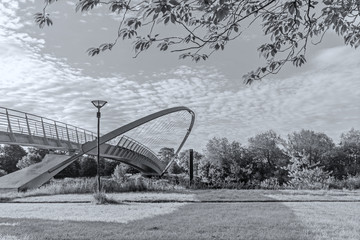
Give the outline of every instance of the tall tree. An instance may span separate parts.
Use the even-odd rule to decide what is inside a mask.
[[[244,76],[245,82],[249,83],[270,74],[277,74],[285,64],[290,63],[297,67],[305,64],[308,45],[320,43],[327,32],[334,32],[343,38],[346,44],[356,48],[360,45],[360,27],[357,20],[360,15],[360,4],[358,0],[265,0],[245,0],[241,1],[231,0],[196,0],[192,1],[182,0],[160,0],[156,1],[148,0],[141,1],[121,0],[109,0],[105,1],[95,0],[79,0],[76,6],[76,11],[87,12],[99,7],[107,7],[111,13],[119,14],[122,19],[119,24],[116,37],[111,41],[89,49],[88,54],[92,56],[111,49],[122,39],[134,39],[135,56],[155,45],[161,51],[181,52],[180,58],[190,58],[195,61],[205,60],[216,51],[224,50],[227,44],[240,36],[244,35],[249,28],[257,29],[256,26],[261,26],[262,33],[268,37],[269,41],[258,47],[261,56],[265,58],[267,64],[252,71]],[[35,21],[41,27],[53,24],[47,7],[58,0],[45,0],[45,6],[42,12],[35,14]],[[164,25],[171,25],[175,31],[164,31]]]
[[[165,164],[169,164],[171,160],[172,160],[176,157],[174,148],[162,147],[164,148],[161,148],[158,154],[160,161],[164,162]],[[177,162],[178,161],[173,161],[167,171],[170,173],[172,173],[176,174],[181,173],[181,169]]]
[[[335,177],[337,179],[343,179],[347,177],[347,175],[354,173],[354,169],[355,170],[351,164],[349,164],[350,161],[348,157],[349,157],[343,150],[341,146],[336,146],[330,151],[326,152],[324,156],[323,157],[322,162],[324,167],[323,170],[331,173],[331,176]]]
[[[232,158],[231,153],[231,146],[227,138],[216,138],[214,137],[213,139],[209,140],[206,146],[204,158],[207,161],[212,165],[217,166],[222,172],[222,177],[226,177],[230,175],[231,171],[231,162]]]
[[[341,140],[340,145],[343,149],[353,160],[356,164],[360,159],[360,131],[353,128],[350,131],[341,135]]]
[[[288,163],[284,160],[288,159],[282,149],[284,148],[285,141],[278,135],[272,130],[267,131],[267,132],[259,134],[254,137],[248,139],[248,145],[249,150],[256,156],[257,160],[267,163],[269,167],[278,166],[283,166]]]
[[[313,131],[309,130],[304,130],[304,129],[299,132],[294,132],[288,135],[288,140],[287,147],[289,152],[296,157],[307,155],[308,163],[311,167],[311,165],[317,164],[322,161],[325,154],[333,149],[335,145],[330,137],[323,133],[317,133]]]
[[[267,178],[274,177],[278,179],[281,184],[286,180],[287,172],[283,169],[289,162],[289,157],[285,154],[284,150],[285,140],[284,140],[272,130],[267,131],[267,132],[259,134],[254,137],[248,139],[248,151],[252,154],[254,161],[256,171],[258,176],[256,178],[261,181]]]
[[[254,160],[254,156],[248,149],[244,147],[239,143],[235,141],[230,144],[231,150],[231,161],[230,170],[231,174],[230,177],[237,182],[241,181],[242,182],[247,182],[252,180],[254,175],[255,175],[257,170],[256,165]]]
[[[1,147],[0,148],[0,169],[2,169],[9,173],[19,170],[18,169],[16,165],[19,160],[23,157],[27,155],[26,152],[21,146],[17,145],[5,145]]]
[[[160,161],[161,161],[167,164],[175,157],[175,153],[174,148],[162,147],[164,148],[161,148],[158,154]]]
[[[341,135],[340,146],[341,149],[346,156],[347,163],[348,169],[349,167],[348,173],[352,175],[356,175],[356,174],[360,173],[360,131],[353,128],[350,131]]]

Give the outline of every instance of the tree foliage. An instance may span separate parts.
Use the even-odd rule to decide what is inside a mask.
[[[75,178],[80,176],[81,166],[78,160],[76,160],[56,175],[55,178]]]
[[[4,170],[0,169],[0,177],[1,177],[7,174],[8,173]]]
[[[245,34],[247,30],[261,25],[262,34],[268,36],[268,41],[258,47],[259,54],[266,60],[266,65],[260,67],[244,76],[244,81],[248,83],[260,79],[269,74],[277,74],[285,64],[290,63],[297,67],[302,66],[306,61],[307,51],[309,44],[317,44],[321,42],[325,34],[329,31],[334,32],[343,38],[346,44],[356,48],[360,45],[359,17],[360,13],[360,4],[358,0],[247,0],[240,1],[234,0],[146,0],[142,1],[126,0],[79,0],[76,6],[76,11],[88,12],[96,8],[107,7],[109,12],[119,15],[121,20],[113,41],[88,49],[88,55],[94,56],[108,50],[112,50],[119,40],[132,39],[135,52],[135,56],[151,47],[156,47],[161,51],[180,52],[180,59],[189,58],[195,61],[205,60],[215,52],[224,50],[228,43]],[[58,0],[45,0],[45,5],[42,12],[35,14],[35,22],[41,27],[53,24],[47,9],[49,5]],[[177,30],[172,35],[170,31],[164,31],[164,26],[170,26]]]
[[[329,138],[326,134],[322,133],[317,133],[313,131],[309,130],[304,130],[304,129],[299,132],[295,132],[288,135],[288,151],[293,155],[298,157],[304,155],[308,156],[308,163],[310,166],[314,164],[319,164],[323,159],[326,153],[332,150],[335,146],[331,138]]]
[[[219,181],[232,182],[247,182],[251,180],[255,171],[252,157],[249,153],[247,149],[241,146],[241,144],[235,141],[229,142],[227,138],[213,138],[207,143],[205,152],[204,157],[200,159],[199,168],[199,175],[211,184],[213,185],[219,183]]]
[[[100,175],[103,176],[111,176],[113,174],[114,170],[119,163],[119,162],[114,160],[103,158],[101,156],[100,161]]]
[[[16,165],[18,169],[22,169],[27,167],[33,164],[41,162],[45,155],[49,153],[49,150],[45,149],[29,148],[27,151],[28,153],[18,161]]]
[[[84,156],[79,159],[80,167],[80,176],[85,177],[92,177],[96,176],[97,172],[97,163],[95,159],[89,156]]]
[[[113,179],[121,181],[124,181],[126,172],[128,168],[128,166],[124,164],[121,164],[121,163],[117,165],[114,170],[112,175],[111,175]]]
[[[161,148],[158,154],[158,156],[160,160],[161,161],[167,164],[168,163],[175,157],[175,153],[174,148],[162,147],[164,148]]]
[[[272,130],[266,131],[268,132],[258,134],[255,136],[248,139],[248,151],[252,154],[254,162],[254,166],[258,176],[256,178],[261,181],[265,179],[273,177],[277,179],[282,184],[286,179],[287,173],[281,168],[288,164],[289,157],[285,154],[284,150],[285,146],[285,140]]]
[[[176,157],[174,148],[162,147],[164,148],[161,148],[158,154],[159,159],[166,164],[172,164],[168,166],[167,172],[177,174],[182,172],[181,168],[180,167],[175,159]]]
[[[209,162],[212,165],[219,167],[223,172],[224,177],[225,177],[230,173],[231,155],[232,153],[230,144],[227,138],[214,138],[210,140],[209,140],[206,146],[205,155],[205,160]]]
[[[281,166],[287,164],[282,160],[286,159],[286,156],[282,150],[280,149],[284,147],[285,141],[278,135],[274,131],[270,130],[269,131],[259,134],[254,137],[248,139],[249,145],[249,151],[253,152],[259,162],[267,163],[270,168],[277,165]]]
[[[26,152],[21,146],[17,145],[5,145],[1,147],[0,148],[0,169],[2,169],[9,173],[19,170],[18,169],[16,165],[19,160],[27,154]]]
[[[346,152],[352,159],[352,161],[356,163],[360,158],[360,131],[353,128],[350,131],[341,135],[341,140],[340,145],[344,152]]]
[[[18,169],[22,169],[34,164],[37,163],[41,162],[42,158],[38,154],[34,153],[29,153],[23,157],[17,162],[16,166]]]
[[[180,152],[177,160],[178,165],[181,167],[182,171],[187,173],[189,172],[190,154],[190,150],[187,150]],[[193,162],[194,170],[195,174],[198,170],[200,161],[203,156],[202,154],[196,151],[193,151],[194,160]]]
[[[298,189],[321,189],[328,188],[328,184],[327,180],[330,178],[331,172],[325,171],[324,172],[323,167],[318,166],[312,167],[307,164],[309,161],[308,156],[305,155],[301,156],[293,157],[290,159],[290,163],[286,168],[288,172],[290,179],[287,184],[289,186]]]
[[[204,155],[199,162],[199,171],[197,176],[202,181],[208,184],[212,187],[222,187],[226,186],[233,187],[235,182],[237,187],[253,188],[260,187],[268,189],[276,189],[282,186],[286,186],[296,188],[324,188],[328,187],[332,180],[334,182],[349,179],[360,174],[360,164],[357,158],[358,140],[360,137],[359,131],[352,129],[349,132],[342,134],[340,144],[336,146],[331,139],[325,133],[318,133],[308,130],[303,130],[288,135],[288,140],[287,142],[272,130],[258,134],[248,139],[248,146],[243,146],[236,141],[230,142],[225,138],[214,138],[209,140],[204,151]]]

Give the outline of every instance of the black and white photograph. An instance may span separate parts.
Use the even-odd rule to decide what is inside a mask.
[[[10,0],[0,0],[0,240],[294,240],[360,240],[360,0]]]

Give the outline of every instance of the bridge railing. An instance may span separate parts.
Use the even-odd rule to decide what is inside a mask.
[[[54,139],[58,141],[65,141],[79,144],[83,144],[89,141],[95,140],[97,136],[96,133],[68,124],[35,115],[2,107],[0,107],[0,131],[9,133],[10,135],[17,134],[23,134],[31,137],[35,136],[47,139]],[[114,145],[136,152],[156,162],[159,161],[155,153],[147,147],[139,142],[131,138],[124,135],[118,137],[109,141],[108,143]]]
[[[15,110],[0,107],[0,131],[7,132],[11,134],[17,133],[40,137],[47,138],[75,143],[82,144],[88,141],[92,141],[96,138],[96,134],[87,130],[68,124],[31,114]]]
[[[118,136],[120,137],[115,138],[113,142],[116,142],[115,145],[131,150],[147,157],[153,160],[158,160],[157,155],[151,150],[146,146],[132,138],[125,135]]]

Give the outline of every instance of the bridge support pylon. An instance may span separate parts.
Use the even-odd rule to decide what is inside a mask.
[[[17,171],[4,176],[0,178],[0,192],[13,191],[25,191],[29,189],[36,188],[40,186],[48,181],[58,173],[68,166],[78,158],[76,154],[71,156],[67,155],[47,154],[44,159],[40,162],[23,169]]]

